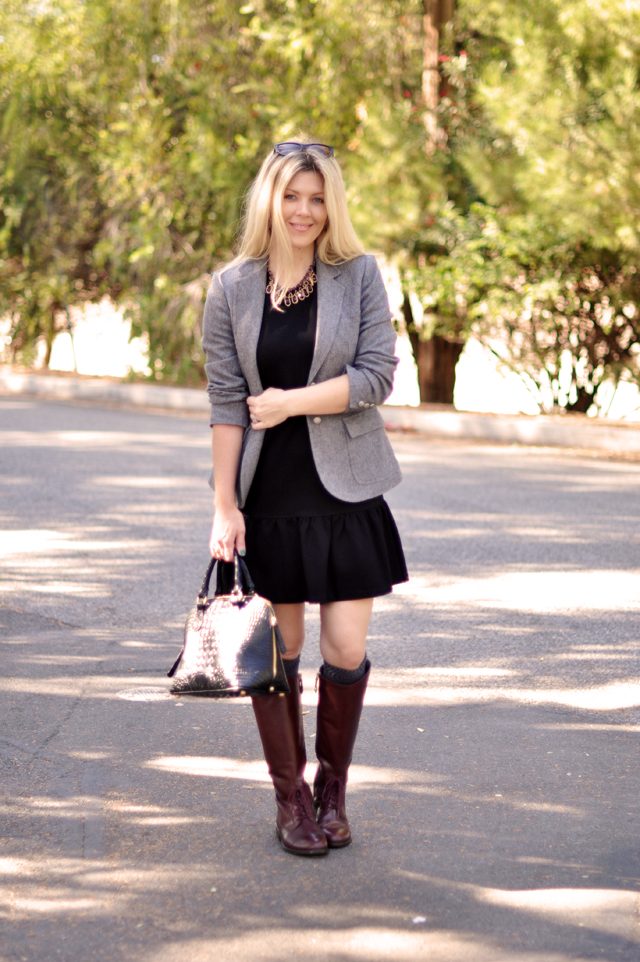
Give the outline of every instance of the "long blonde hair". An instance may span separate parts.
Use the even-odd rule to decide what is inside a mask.
[[[266,158],[247,193],[237,255],[225,269],[245,260],[263,258],[276,249],[278,253],[274,288],[270,297],[275,308],[281,303],[286,292],[294,284],[294,259],[293,250],[282,213],[282,202],[287,187],[295,175],[303,171],[315,171],[323,178],[327,223],[316,243],[316,257],[328,264],[343,263],[365,253],[352,225],[348,211],[345,187],[340,168],[334,157],[329,157],[316,150],[299,150],[283,156],[272,151]],[[294,142],[303,144],[314,143],[306,138],[298,138]]]

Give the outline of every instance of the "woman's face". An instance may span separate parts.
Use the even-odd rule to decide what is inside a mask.
[[[292,246],[297,251],[301,252],[305,249],[314,246],[316,240],[322,232],[327,220],[327,215],[324,197],[324,181],[322,176],[314,171],[301,171],[292,178],[285,191],[282,204],[282,212]]]

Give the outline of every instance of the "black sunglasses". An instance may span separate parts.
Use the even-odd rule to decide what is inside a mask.
[[[334,156],[334,147],[325,144],[315,143],[310,144],[294,142],[282,142],[274,145],[274,153],[284,156],[299,151],[314,150],[319,152],[328,157]]]

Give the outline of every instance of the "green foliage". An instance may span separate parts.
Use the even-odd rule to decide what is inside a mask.
[[[549,221],[578,234],[585,233],[598,244],[637,248],[640,187],[635,172],[640,134],[640,89],[637,82],[640,65],[640,8],[623,0],[602,0],[586,4],[581,0],[546,0],[481,4],[476,0],[467,0],[460,6],[464,17],[480,31],[490,31],[508,43],[508,56],[485,64],[476,93],[484,112],[502,141],[511,145],[515,155],[509,178],[508,198],[501,193],[501,180],[493,173],[493,151],[470,145],[464,161],[488,202],[499,205],[516,197],[520,206],[533,209]]]
[[[232,252],[244,191],[273,142],[305,131],[335,145],[344,166],[355,224],[368,247],[393,253],[403,270],[406,290],[418,294],[426,319],[411,330],[415,337],[464,340],[472,330],[495,347],[501,338],[503,362],[526,377],[545,404],[586,410],[603,379],[636,375],[638,297],[633,267],[639,245],[640,10],[623,0],[458,0],[455,19],[441,39],[442,93],[439,111],[442,142],[432,155],[426,152],[421,96],[422,45],[420,0],[146,0],[140,5],[117,0],[0,1],[0,314],[10,317],[14,359],[30,361],[38,337],[50,345],[70,306],[107,295],[127,308],[134,335],[147,334],[153,377],[185,383],[201,378],[200,317],[209,275]]]
[[[562,410],[586,413],[594,406],[599,413],[598,389],[609,381],[617,385],[624,379],[640,380],[640,278],[635,267],[621,253],[607,249],[596,250],[571,238],[541,250],[539,244],[540,234],[536,231],[534,247],[530,236],[519,256],[502,262],[500,282],[489,287],[487,299],[476,307],[481,320],[475,329],[506,367],[522,375],[530,386],[542,410]]]
[[[421,235],[417,271],[407,271],[407,279],[425,306],[422,338],[445,334],[464,338],[471,330],[496,356],[503,366],[522,375],[543,410],[565,410],[586,413],[597,400],[598,389],[605,383],[631,377],[640,380],[640,276],[624,251],[597,248],[571,234],[559,235],[534,214],[500,214],[488,205],[474,204],[464,217],[450,203]]]
[[[419,155],[421,133],[415,98],[419,90],[419,20],[406,17],[406,2],[319,0],[259,0],[241,5],[225,0],[148,0],[142,6],[118,0],[63,0],[30,6],[15,0],[0,0],[2,34],[0,71],[2,142],[0,149],[0,311],[11,314],[14,357],[28,359],[35,339],[44,334],[51,343],[64,307],[107,294],[127,307],[134,335],[148,334],[153,376],[183,382],[201,378],[200,315],[209,274],[232,250],[244,191],[273,142],[306,131],[337,146],[346,168],[358,228],[373,246],[385,245],[400,223],[415,218],[418,189],[407,159]]]
[[[621,0],[585,3],[581,0],[460,0],[444,69],[447,78],[440,117],[447,139],[440,158],[443,191],[428,205],[420,228],[400,242],[407,258],[405,285],[419,295],[426,313],[420,336],[466,337],[472,331],[496,346],[505,365],[523,375],[543,408],[588,411],[603,381],[638,376],[640,291],[634,267],[639,246],[640,185],[636,159],[640,145],[640,8]]]

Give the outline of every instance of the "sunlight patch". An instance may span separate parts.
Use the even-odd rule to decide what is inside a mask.
[[[531,612],[637,610],[640,606],[640,600],[637,589],[640,572],[627,570],[557,571],[541,571],[511,572],[485,578],[471,578],[445,583],[436,583],[424,576],[413,576],[409,582],[394,587],[394,594],[410,597],[433,606],[459,605],[518,610]]]

